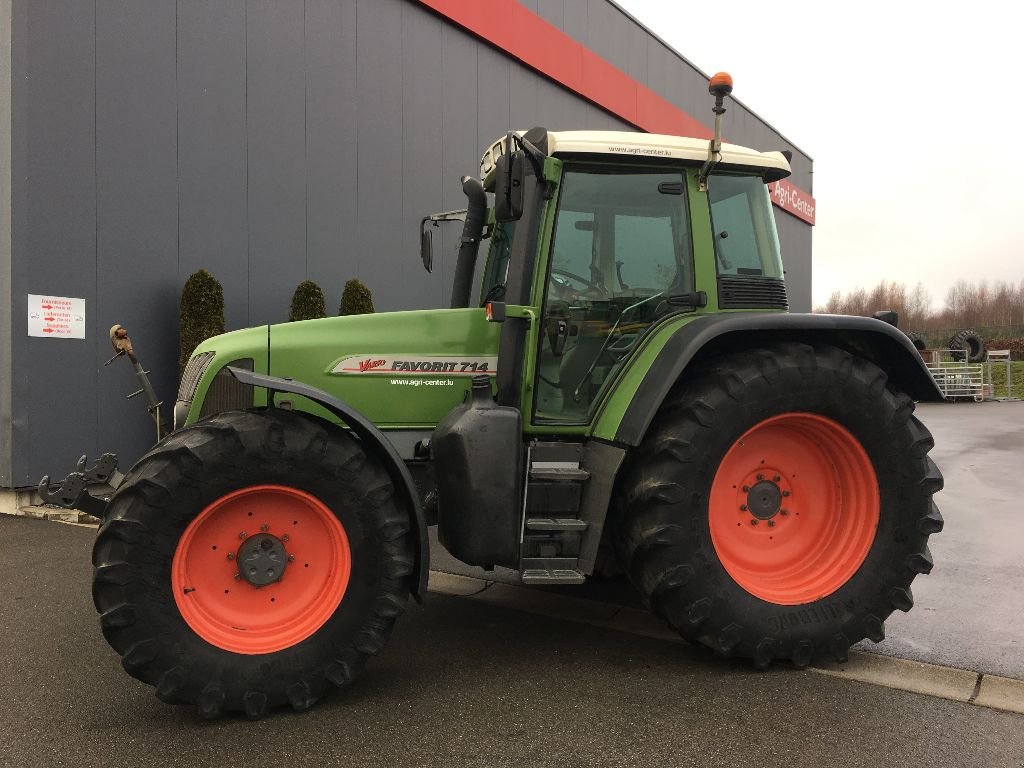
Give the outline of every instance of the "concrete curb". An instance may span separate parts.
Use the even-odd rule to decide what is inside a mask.
[[[99,519],[78,510],[71,510],[41,505],[20,506],[16,511],[6,513],[16,516],[70,523],[95,525],[99,525]]]
[[[1024,681],[871,653],[852,652],[846,664],[831,663],[808,667],[811,672],[989,708],[1024,714]],[[428,590],[432,592],[487,603],[509,609],[600,627],[675,643],[685,642],[649,612],[566,595],[488,581],[481,579],[431,570]]]

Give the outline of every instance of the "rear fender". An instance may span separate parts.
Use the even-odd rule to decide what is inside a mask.
[[[667,341],[644,376],[616,429],[615,442],[630,445],[639,445],[668,392],[683,374],[712,355],[763,346],[768,343],[784,341],[831,344],[872,362],[885,371],[891,383],[917,401],[940,401],[944,398],[909,338],[893,326],[872,318],[832,315],[785,313],[731,313],[702,316],[677,329]]]
[[[323,407],[347,425],[373,455],[382,461],[399,493],[404,494],[409,506],[414,532],[418,542],[414,567],[415,575],[413,595],[421,603],[426,592],[429,567],[429,548],[427,524],[415,485],[407,467],[393,446],[379,429],[355,409],[337,398],[319,389],[299,382],[232,367],[228,367],[229,371],[240,383],[268,389],[268,402],[273,404],[273,392],[285,392],[308,398]]]

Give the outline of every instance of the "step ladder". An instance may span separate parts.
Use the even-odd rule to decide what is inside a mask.
[[[536,441],[529,446],[527,484],[524,505],[524,519],[521,546],[520,571],[522,583],[529,585],[582,584],[587,577],[579,568],[579,556],[582,539],[588,527],[587,522],[579,518],[583,487],[591,474],[580,466],[583,453],[582,444]]]

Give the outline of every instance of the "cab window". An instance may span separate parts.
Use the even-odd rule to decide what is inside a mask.
[[[671,296],[693,291],[691,240],[685,193],[685,176],[681,170],[654,169],[619,171],[581,167],[564,172],[553,235],[542,318],[543,331],[539,356],[535,419],[540,422],[582,423],[588,420],[604,388],[637,345],[644,332],[660,318],[679,309],[668,301]]]

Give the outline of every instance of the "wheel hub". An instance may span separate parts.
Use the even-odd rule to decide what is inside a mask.
[[[763,480],[750,487],[747,497],[747,508],[754,517],[760,520],[768,520],[774,517],[780,510],[782,501],[782,493],[779,487],[773,481]]]
[[[283,542],[277,537],[267,533],[262,533],[249,537],[241,546],[236,553],[240,577],[255,587],[261,587],[280,581],[288,562],[288,556]]]

